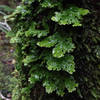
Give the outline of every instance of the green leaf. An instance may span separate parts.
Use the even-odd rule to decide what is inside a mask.
[[[21,43],[21,38],[17,37],[12,37],[10,41],[10,43]]]
[[[53,56],[59,58],[63,57],[66,52],[69,53],[73,51],[75,47],[76,46],[72,43],[72,39],[70,38],[66,38],[62,36],[61,37],[59,33],[57,34],[53,34],[53,35],[48,37],[41,41],[37,43],[38,46],[43,47],[48,47],[49,48],[55,46],[52,51]]]
[[[54,15],[51,19],[56,22],[57,22],[61,25],[65,25],[68,24],[68,25],[72,24],[73,28],[75,26],[82,26],[81,22],[82,18],[82,16],[87,15],[89,12],[89,10],[81,8],[79,8],[74,6],[72,7],[71,7],[66,10],[59,12],[55,12],[55,17]]]
[[[72,92],[76,90],[76,87],[78,87],[78,84],[76,83],[75,82],[72,78],[67,78],[65,82],[65,85],[68,90],[68,92]]]
[[[73,74],[74,71],[75,73],[75,68],[74,57],[70,55],[65,55],[65,57],[59,58],[55,58],[49,55],[50,56],[46,57],[47,62],[47,66],[48,70],[60,71],[61,70],[68,72],[69,74]]]
[[[46,80],[45,82],[44,80],[43,86],[45,86],[46,90],[46,92],[50,94],[51,93],[56,90],[56,86],[53,82],[52,84],[52,80],[51,82]]]
[[[57,39],[55,39],[55,35],[51,35],[53,36],[50,36],[46,38],[40,42],[37,43],[38,46],[43,47],[48,47],[48,48],[53,46],[57,43]]]
[[[37,54],[35,54],[31,55],[25,56],[27,57],[23,59],[23,62],[26,67],[29,63],[39,60],[38,59],[38,58]]]
[[[77,86],[78,88],[78,84],[74,82],[76,81],[72,78],[74,77],[67,77],[67,76],[62,78],[60,74],[59,76],[56,72],[56,76],[55,74],[48,74],[48,77],[43,81],[43,85],[46,89],[47,94],[48,93],[51,93],[55,91],[56,91],[57,94],[61,96],[63,96],[65,93],[65,88],[67,88],[69,92],[75,91],[76,89]]]
[[[36,35],[39,39],[40,38],[44,36],[47,36],[48,32],[49,33],[48,29],[44,30],[40,30],[35,28],[36,27],[36,23],[32,23],[32,24],[29,29],[25,32],[26,37],[30,36],[35,37]]]
[[[42,7],[47,8],[52,8],[59,5],[59,2],[55,0],[45,0],[41,3]]]
[[[13,15],[15,15],[19,13],[23,16],[20,17],[22,18],[31,12],[30,11],[30,10],[26,8],[28,7],[24,5],[20,5],[19,7],[18,5],[16,9],[14,13],[13,11]]]
[[[31,78],[30,76],[29,81],[31,84],[35,84],[38,80],[39,81],[40,78],[38,74],[31,74]]]
[[[63,40],[58,43],[55,47],[52,52],[54,57],[61,58],[59,57],[63,57],[66,52],[68,53],[73,51],[75,47],[73,43],[72,44],[72,39],[71,38],[67,38],[64,42]]]
[[[31,69],[31,73],[30,71],[31,77],[29,78],[29,82],[34,85],[35,83],[40,81],[41,82],[42,82],[44,87],[45,87],[47,93],[51,93],[55,91],[56,91],[57,94],[61,96],[63,96],[65,93],[65,89],[68,89],[69,92],[75,91],[77,86],[78,86],[77,82],[76,84],[74,78],[71,76],[67,76],[66,74],[62,76],[63,75],[59,74],[59,72],[48,71],[48,70],[44,68],[44,69],[37,64],[38,65],[34,65]]]

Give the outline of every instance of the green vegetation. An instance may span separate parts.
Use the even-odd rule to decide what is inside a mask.
[[[100,56],[100,45],[99,47],[100,39],[100,35],[98,15],[93,11],[86,9],[85,7],[89,3],[83,3],[82,0],[77,1],[71,0],[71,2],[64,0],[22,0],[22,4],[16,8],[15,12],[7,17],[8,19],[13,21],[14,25],[11,32],[7,35],[11,36],[11,43],[16,43],[16,55],[17,61],[16,68],[19,74],[19,82],[17,88],[15,88],[14,93],[13,100],[45,100],[45,96],[48,99],[50,94],[54,98],[51,100],[57,100],[58,97],[64,100],[68,99],[69,100],[77,100],[78,98],[86,100],[100,100],[100,80],[99,76]]]

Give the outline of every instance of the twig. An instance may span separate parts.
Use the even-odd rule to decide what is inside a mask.
[[[6,14],[4,12],[0,11],[0,15],[1,14],[5,16]]]
[[[3,96],[1,92],[0,93],[0,98],[6,100],[12,100],[10,99],[9,99]]]
[[[4,22],[0,22],[0,24],[2,27],[3,28],[8,31],[11,31],[11,28],[8,24],[6,18],[4,18]],[[4,17],[6,14],[4,12],[0,11],[0,15],[1,13]]]

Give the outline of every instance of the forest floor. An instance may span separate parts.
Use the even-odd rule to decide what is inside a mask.
[[[7,97],[11,97],[12,87],[11,88],[12,83],[11,82],[11,78],[14,82],[13,78],[13,74],[12,73],[14,70],[15,61],[14,56],[14,49],[13,44],[12,46],[9,42],[9,38],[6,37],[6,33],[5,33],[0,30],[0,96],[1,96],[1,92],[3,96]],[[14,2],[16,1],[12,0],[0,0],[0,6],[5,5],[9,6],[8,7],[14,8],[19,4]],[[7,11],[5,13],[10,14],[11,12],[9,13],[7,9]],[[1,9],[0,10],[1,11],[3,12]],[[1,16],[0,18],[1,20]],[[0,99],[1,100],[1,98]]]
[[[0,89],[6,97],[8,93],[9,95],[9,88],[8,90],[10,83],[11,85],[10,80],[13,76],[12,73],[14,70],[14,66],[15,62],[14,57],[14,52],[13,54],[14,51],[13,46],[9,43],[9,39],[7,37],[6,39],[6,34],[3,32],[1,32],[0,35]]]
[[[5,68],[9,69],[10,73],[11,71],[14,67],[13,62],[14,64],[13,50],[14,52],[13,46],[9,43],[9,39],[7,37],[6,39],[6,34],[3,32],[1,32],[0,35],[0,63],[2,63],[5,67]]]

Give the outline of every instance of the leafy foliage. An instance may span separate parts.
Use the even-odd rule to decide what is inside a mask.
[[[70,55],[66,55],[66,56],[59,59],[54,58],[51,56],[46,57],[47,62],[47,66],[48,70],[54,70],[58,71],[63,70],[69,73],[69,74],[73,74],[71,73],[75,72],[75,67],[74,60],[73,62],[74,57]]]
[[[65,86],[67,88],[69,92],[71,92],[77,89],[75,87],[79,86],[78,85],[78,83],[77,85],[72,77],[66,77],[66,75],[63,77],[61,77],[57,71],[56,74],[53,72],[49,72],[49,74],[47,69],[44,69],[46,70],[40,69],[37,71],[37,69],[32,69],[30,73],[31,73],[31,78],[30,76],[29,80],[31,83],[32,84],[33,84],[38,81],[43,80],[43,85],[46,89],[47,93],[53,93],[51,92],[56,91],[58,95],[64,96],[63,95],[65,94],[64,91]],[[62,84],[59,84],[60,81]]]
[[[72,39],[70,38],[66,38],[63,36],[62,38],[62,36],[58,34],[53,34],[55,35],[50,36],[39,42],[36,44],[39,45],[41,47],[46,47],[51,48],[49,47],[55,46],[52,51],[54,57],[60,58],[63,57],[66,52],[68,52],[68,53],[73,51],[73,50],[75,47],[73,43],[72,44]]]
[[[57,22],[61,25],[64,25],[69,24],[67,25],[72,24],[72,26],[82,26],[82,24],[80,22],[82,18],[82,16],[86,15],[90,12],[89,11],[85,9],[72,6],[73,7],[68,8],[68,9],[61,12],[55,12],[55,17],[54,15],[51,19],[56,22]]]
[[[13,31],[12,34],[14,34],[11,39],[12,43],[16,43],[18,45],[16,46],[17,52],[17,64],[16,69],[20,72],[20,76],[24,76],[24,80],[21,80],[23,94],[29,97],[31,97],[29,95],[34,92],[35,87],[38,83],[41,88],[45,87],[46,92],[50,94],[51,93],[55,93],[61,96],[63,96],[67,93],[69,93],[75,91],[78,86],[78,85],[74,78],[75,66],[74,55],[73,57],[75,46],[75,40],[77,36],[73,37],[76,32],[74,34],[74,26],[82,26],[81,22],[83,18],[83,16],[87,15],[89,12],[89,10],[77,7],[72,5],[68,8],[69,4],[64,4],[64,0],[58,0],[60,1],[54,0],[55,1],[47,0],[22,0],[22,5],[18,6],[16,10],[12,15],[8,16],[8,18],[13,18],[14,15],[14,23],[16,23],[12,31]],[[69,25],[71,28],[71,30],[68,30]],[[74,43],[73,41],[74,38]]]
[[[55,35],[51,35],[53,36],[50,36],[41,41],[37,43],[38,46],[43,47],[49,47],[47,48],[54,46],[57,42],[56,36]]]
[[[25,32],[26,37],[29,36],[35,37],[36,36],[39,38],[43,36],[47,36],[48,32],[48,29],[44,30],[35,29],[35,27],[36,23],[32,23],[31,27],[29,28],[30,29]]]
[[[45,0],[41,3],[42,7],[48,8],[52,8],[59,5],[59,2],[57,0],[53,1],[49,0]]]

